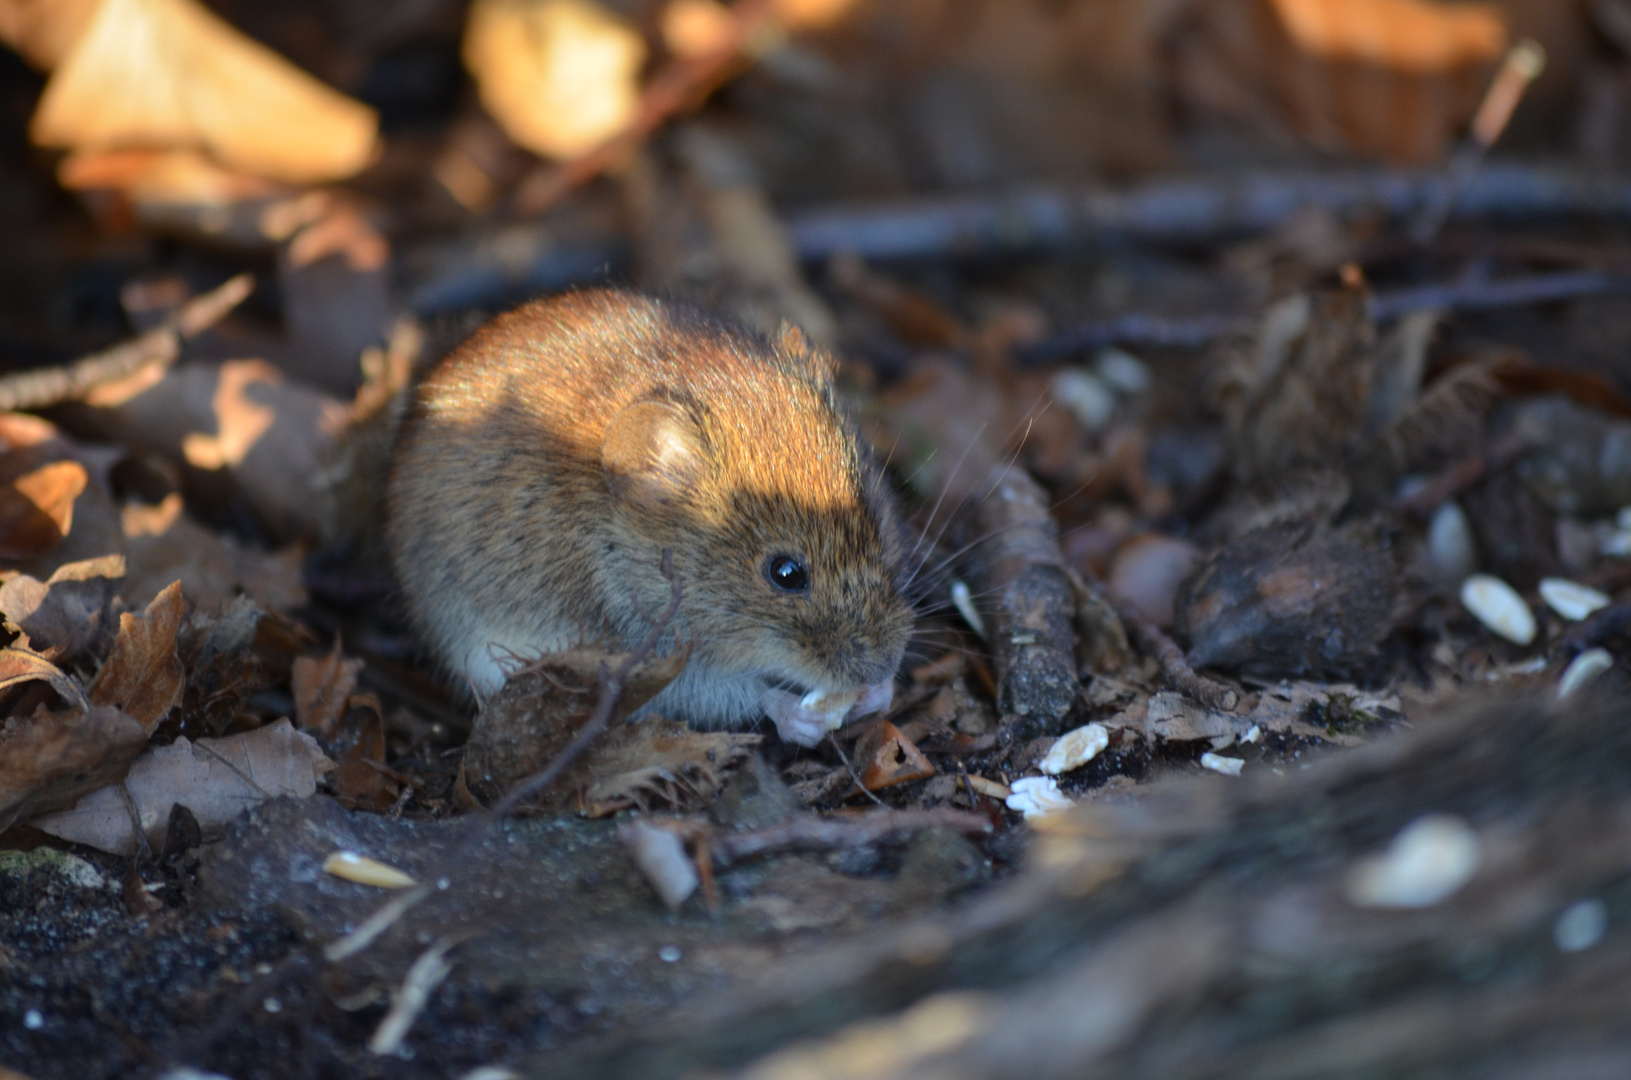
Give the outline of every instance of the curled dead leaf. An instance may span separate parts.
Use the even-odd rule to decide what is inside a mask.
[[[362,706],[366,715],[352,732],[353,740],[341,755],[330,781],[335,796],[352,807],[378,813],[389,808],[399,792],[399,784],[381,768],[385,763],[387,747],[383,720],[377,698],[371,694],[362,694],[352,699],[351,704]],[[345,663],[356,663],[360,669],[361,661]]]
[[[112,650],[91,689],[91,702],[98,706],[116,706],[140,724],[145,734],[150,734],[170,711],[180,703],[187,677],[176,650],[176,637],[186,605],[179,582],[174,582],[158,594],[141,616],[128,612],[121,615],[119,631]]]
[[[585,152],[624,128],[634,113],[638,98],[637,76],[646,54],[642,37],[631,27],[591,0],[477,0],[470,11],[463,47],[464,62],[475,79],[483,105],[519,145],[546,157],[568,157]]]
[[[936,770],[915,744],[890,722],[879,720],[857,742],[855,749],[855,767],[860,776],[861,788],[872,791],[933,776]]]
[[[101,706],[56,713],[42,709],[30,715],[9,717],[0,729],[0,833],[18,820],[70,806],[85,794],[120,780],[146,743],[147,736],[138,723],[115,708]]]
[[[0,650],[0,691],[28,682],[42,681],[50,684],[70,707],[80,712],[88,711],[90,705],[77,681],[44,657],[27,649],[13,647]]]
[[[202,148],[223,164],[256,175],[296,184],[325,182],[354,174],[370,161],[378,138],[375,111],[335,91],[237,31],[192,0],[105,0],[51,77],[29,131],[36,145],[71,149],[103,150],[129,147]]]
[[[763,741],[760,735],[726,732],[698,732],[679,722],[651,718],[635,724],[625,724],[607,733],[602,742],[590,750],[582,770],[589,778],[579,803],[588,817],[602,817],[625,808],[658,806],[677,811],[696,809],[717,793],[733,767]]]
[[[70,531],[75,501],[87,485],[88,475],[84,467],[76,461],[58,461],[44,465],[13,480],[0,490],[0,557],[24,559],[39,557],[57,547]]]
[[[307,798],[316,792],[316,778],[334,766],[310,736],[295,731],[286,719],[224,740],[179,738],[169,746],[156,747],[131,761],[125,783],[142,827],[155,847],[161,839],[172,806],[186,806],[204,831],[218,830],[247,807],[273,797]],[[136,847],[130,814],[121,793],[100,784],[69,810],[33,820],[31,825],[52,835],[123,856]]]
[[[546,655],[518,670],[477,715],[465,748],[464,773],[469,789],[484,800],[503,793],[517,781],[544,768],[569,741],[596,706],[601,668],[615,668],[625,657],[589,646]],[[612,719],[611,731],[618,731],[617,723],[654,697],[679,674],[690,654],[688,648],[669,656],[650,659],[630,671]],[[586,781],[582,763],[569,771],[545,798],[565,798]]]
[[[359,659],[344,659],[338,638],[330,654],[324,658],[299,657],[293,663],[291,683],[298,726],[303,730],[318,732],[325,739],[332,737],[345,713],[348,701],[356,687],[364,662]]]
[[[0,612],[8,623],[24,631],[27,646],[55,663],[68,665],[87,654],[101,654],[103,644],[116,630],[116,593],[126,570],[123,556],[114,555],[62,565],[44,582],[22,573],[0,585]]]

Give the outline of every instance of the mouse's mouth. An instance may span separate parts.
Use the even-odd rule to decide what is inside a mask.
[[[893,698],[893,678],[875,684],[843,690],[810,690],[800,695],[789,689],[768,690],[761,699],[761,705],[777,726],[783,740],[807,746],[814,746],[828,733],[861,716],[887,709]]]

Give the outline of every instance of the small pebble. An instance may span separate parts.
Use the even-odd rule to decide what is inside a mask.
[[[1099,376],[1078,368],[1067,368],[1057,371],[1049,383],[1053,399],[1069,409],[1089,432],[1096,431],[1103,427],[1113,415],[1116,403],[1114,393]]]
[[[1021,813],[1026,820],[1034,820],[1071,807],[1074,803],[1060,791],[1056,782],[1050,777],[1026,777],[1013,781],[1012,793],[1005,801],[1008,808]]]
[[[1429,814],[1413,822],[1398,833],[1383,854],[1362,860],[1349,876],[1345,889],[1349,900],[1357,906],[1387,908],[1427,908],[1447,899],[1471,880],[1480,862],[1480,846],[1477,835],[1461,818],[1443,814]]]
[[[1097,354],[1094,365],[1098,376],[1118,391],[1131,395],[1142,394],[1150,388],[1152,379],[1149,369],[1145,363],[1124,350],[1113,347],[1106,347]]]
[[[1200,764],[1207,769],[1231,776],[1239,776],[1244,764],[1243,759],[1229,757],[1210,752],[1201,755]]]
[[[1066,733],[1055,742],[1039,765],[1044,774],[1058,775],[1078,768],[1090,761],[1109,745],[1109,732],[1102,724],[1092,723]]]
[[[1460,598],[1464,606],[1488,628],[1497,634],[1521,646],[1529,645],[1535,637],[1536,625],[1533,615],[1519,594],[1502,580],[1491,575],[1477,574],[1466,579],[1461,586]]]
[[[1610,598],[1596,589],[1562,578],[1544,578],[1539,584],[1539,592],[1547,604],[1559,615],[1571,621],[1579,621],[1610,603]]]
[[[670,963],[677,962],[682,956],[682,950],[678,947],[674,945],[664,945],[658,951],[658,956],[663,962]]]
[[[1606,906],[1598,899],[1580,901],[1571,905],[1560,914],[1554,925],[1554,940],[1558,949],[1564,952],[1580,952],[1593,946],[1601,940],[1607,930],[1608,916]]]
[[[41,1012],[37,1009],[29,1008],[24,1015],[24,1026],[27,1030],[34,1031],[40,1030],[44,1025],[44,1018]]]
[[[1602,673],[1612,667],[1614,662],[1612,655],[1606,650],[1600,647],[1586,650],[1575,657],[1563,672],[1558,684],[1557,697],[1561,700],[1571,696]]]
[[[1445,581],[1451,583],[1462,581],[1477,569],[1477,550],[1470,524],[1464,512],[1453,499],[1440,505],[1432,517],[1428,531],[1428,544],[1430,559],[1439,576]]]
[[[282,1003],[277,997],[268,997],[263,1000],[263,1007],[266,1012],[274,1014],[281,1012],[282,1008]]]

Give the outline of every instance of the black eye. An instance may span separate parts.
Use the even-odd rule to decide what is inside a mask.
[[[764,570],[767,580],[775,587],[785,592],[794,593],[806,591],[809,583],[809,575],[807,567],[801,559],[787,554],[772,555],[767,561]]]

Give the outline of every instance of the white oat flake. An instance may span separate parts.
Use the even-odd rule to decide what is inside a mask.
[[[1477,574],[1469,577],[1462,584],[1460,598],[1464,606],[1490,630],[1520,646],[1528,646],[1535,638],[1536,624],[1533,615],[1521,596],[1507,583],[1492,575]]]

